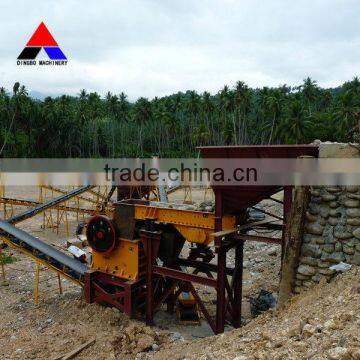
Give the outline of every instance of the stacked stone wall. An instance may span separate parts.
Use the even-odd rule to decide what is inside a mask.
[[[330,267],[341,262],[353,265],[360,265],[360,186],[320,186],[311,188],[311,196],[306,215],[304,234],[295,282],[295,293],[314,285],[323,279],[328,281],[336,274],[336,270],[329,269]],[[349,144],[315,142],[319,147],[319,158],[359,158],[359,152],[357,147]]]
[[[335,275],[336,271],[329,268],[333,265],[342,262],[350,264],[360,265],[360,186],[333,187],[315,187],[311,189],[311,198],[306,215],[305,232],[295,282],[295,292],[299,292],[304,287],[309,287],[318,282],[323,278],[329,280]]]

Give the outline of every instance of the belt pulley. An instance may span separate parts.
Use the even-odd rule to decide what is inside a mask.
[[[101,253],[107,254],[112,252],[116,245],[116,232],[113,224],[111,220],[106,216],[98,215],[91,218],[87,226],[86,234],[89,245],[94,251]]]

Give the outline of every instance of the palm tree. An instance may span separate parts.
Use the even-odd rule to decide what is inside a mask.
[[[307,103],[308,108],[309,116],[311,116],[311,105],[316,101],[318,93],[318,87],[316,81],[314,81],[309,77],[307,77],[304,81],[302,87],[301,85],[302,93],[304,98]]]
[[[231,113],[234,113],[235,103],[233,93],[232,93],[227,85],[225,85],[221,91],[219,93],[219,109],[222,115],[222,126],[227,129],[226,132],[226,136],[228,136],[229,135],[228,130],[228,118]],[[233,131],[232,138],[235,143],[236,143],[236,125],[235,121],[234,114],[233,115],[231,119],[233,127]]]
[[[139,147],[139,156],[143,157],[144,153],[144,148],[143,129],[145,124],[150,120],[152,115],[151,104],[147,98],[141,97],[136,102],[133,109],[134,117],[134,119],[137,124],[139,129],[138,133]]]
[[[265,102],[266,111],[272,119],[268,144],[271,144],[273,140],[273,136],[277,121],[281,112],[282,108],[283,99],[281,91],[277,89],[272,89],[268,94],[266,97]]]
[[[289,103],[289,104],[285,110],[283,121],[281,121],[277,129],[276,133],[276,137],[282,139],[284,143],[293,143],[297,144],[302,140],[306,138],[306,134],[311,122],[305,118],[305,113],[304,108],[299,100],[294,100],[294,101]]]
[[[235,105],[238,121],[238,134],[237,143],[243,143],[245,139],[246,135],[246,116],[249,111],[250,107],[250,101],[251,95],[248,87],[243,81],[237,81],[235,88]]]
[[[341,94],[339,98],[339,102],[336,107],[335,114],[339,122],[340,126],[340,131],[343,139],[348,141],[352,141],[350,135],[357,131],[358,121],[357,115],[360,110],[360,103],[356,101],[353,91],[349,90],[342,94]]]

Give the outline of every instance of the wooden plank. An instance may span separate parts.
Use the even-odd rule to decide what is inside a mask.
[[[79,346],[70,352],[64,355],[61,355],[55,358],[52,359],[54,360],[69,360],[73,358],[77,355],[82,351],[92,345],[96,340],[94,337],[87,342]]]
[[[298,263],[304,230],[305,216],[310,196],[309,187],[297,187],[295,190],[295,194],[291,209],[286,226],[284,240],[284,251],[279,291],[279,297],[278,306],[283,307],[289,299],[291,297],[295,279],[296,271]]]

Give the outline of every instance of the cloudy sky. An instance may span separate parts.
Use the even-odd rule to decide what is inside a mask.
[[[307,76],[315,78],[321,86],[336,86],[360,73],[360,0],[119,0],[48,0],[44,1],[0,0],[0,84],[10,89],[15,81],[25,84],[29,90],[53,95],[63,93],[76,94],[83,88],[104,94],[109,90],[114,93],[126,92],[132,100],[140,96],[154,97],[191,89],[201,92],[207,90],[214,93],[226,84],[231,86],[241,79],[252,87],[273,86],[286,83],[292,85],[298,84]],[[16,65],[16,59],[30,37],[41,21],[45,23],[70,61],[66,67],[28,67]],[[41,53],[38,58],[47,56]]]

